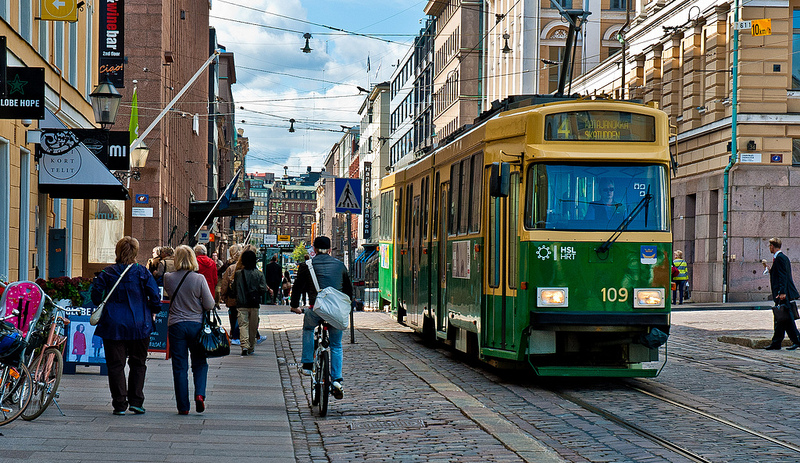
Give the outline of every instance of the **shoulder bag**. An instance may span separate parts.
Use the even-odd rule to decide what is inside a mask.
[[[106,295],[104,299],[92,313],[90,317],[90,325],[94,326],[98,324],[101,318],[106,304],[110,296],[114,291],[124,276],[128,271],[134,264],[133,263],[128,265],[119,277],[111,289]]]
[[[226,331],[222,325],[215,306],[211,312],[203,311],[203,325],[197,337],[196,341],[203,349],[209,358],[226,356],[230,354],[230,340]]]
[[[349,297],[342,292],[330,286],[320,290],[319,283],[310,259],[306,262],[317,292],[316,300],[313,307],[313,311],[333,327],[340,330],[345,330],[349,325],[349,316],[351,309],[351,302]]]

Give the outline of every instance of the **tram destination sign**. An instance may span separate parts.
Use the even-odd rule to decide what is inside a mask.
[[[6,75],[6,95],[0,99],[0,119],[28,119],[39,120],[44,119],[45,111],[45,99],[44,68],[14,67],[8,67]]]
[[[596,141],[619,142],[655,142],[655,117],[648,115],[617,111],[595,110],[574,111],[551,114],[545,116],[545,141]]]

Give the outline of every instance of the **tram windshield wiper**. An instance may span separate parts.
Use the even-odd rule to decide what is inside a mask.
[[[631,212],[625,217],[621,223],[609,238],[599,247],[595,249],[597,254],[603,254],[609,251],[614,242],[618,239],[622,232],[626,230],[629,225],[643,208],[645,211],[645,227],[647,223],[647,216],[649,208],[649,204],[653,197],[650,193],[650,186],[648,185],[645,195],[637,204]]]

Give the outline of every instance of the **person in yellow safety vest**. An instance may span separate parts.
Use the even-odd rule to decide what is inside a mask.
[[[672,293],[672,305],[676,304],[676,293],[679,294],[678,303],[681,304],[683,303],[685,289],[688,282],[688,264],[683,258],[683,253],[680,249],[674,252],[674,259],[672,264],[675,269],[677,269],[677,275],[673,277],[673,281],[676,283]]]

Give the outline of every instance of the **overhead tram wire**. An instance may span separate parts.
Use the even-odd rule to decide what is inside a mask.
[[[380,37],[383,36],[392,36],[415,37],[415,34],[387,34],[373,35],[355,32],[323,24],[292,17],[244,5],[239,4],[224,0],[217,0],[218,2],[240,7],[241,8],[247,9],[270,15],[303,23],[339,32],[344,34],[363,37],[381,41],[388,43],[393,43],[407,45],[407,43],[394,41]],[[334,35],[329,33],[323,33],[317,32],[318,35]]]

